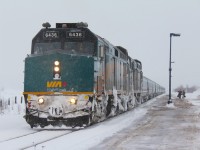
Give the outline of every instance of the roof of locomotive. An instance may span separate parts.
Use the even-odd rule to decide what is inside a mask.
[[[121,52],[122,52],[126,55],[128,56],[128,51],[124,48],[121,46],[116,46],[117,48],[121,50]]]
[[[51,28],[51,25],[47,22],[45,23],[44,23],[41,25],[45,28],[42,28],[39,32],[33,39],[33,40],[37,37],[40,32],[47,29],[48,30],[53,30],[58,29],[56,30],[62,29],[60,30],[65,29],[86,29],[92,33],[90,34],[92,34],[98,39],[103,42],[108,46],[110,45],[112,47],[117,50],[122,52],[125,56],[128,56],[128,51],[124,48],[121,46],[115,46],[112,44],[107,40],[96,34],[89,29],[88,28],[88,24],[83,22],[73,23],[56,23],[56,27],[55,28]]]

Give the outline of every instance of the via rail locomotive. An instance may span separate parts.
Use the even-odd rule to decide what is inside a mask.
[[[64,125],[73,127],[78,126],[89,125],[104,120],[109,117],[116,115],[131,109],[140,104],[148,100],[165,92],[165,89],[156,83],[143,76],[142,67],[142,63],[138,60],[130,57],[127,50],[120,46],[114,46],[105,39],[90,31],[87,27],[87,23],[80,22],[82,23],[57,23],[55,28],[51,28],[50,23],[44,23],[42,28],[32,40],[31,54],[26,57],[25,61],[24,90],[24,94],[26,106],[26,113],[24,117],[31,128],[39,126],[44,127],[48,125],[59,126]]]

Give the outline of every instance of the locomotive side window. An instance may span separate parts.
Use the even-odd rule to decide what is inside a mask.
[[[115,50],[115,56],[118,57],[118,50]]]
[[[34,48],[34,54],[42,54],[49,51],[54,50],[62,49],[61,48],[61,43],[59,42],[52,42],[50,43],[35,43]]]
[[[100,55],[98,56],[103,57],[104,57],[105,49],[104,51],[104,46],[100,46]]]
[[[76,53],[88,54],[93,55],[94,51],[94,43],[90,42],[65,42],[64,45],[64,50],[65,50]]]

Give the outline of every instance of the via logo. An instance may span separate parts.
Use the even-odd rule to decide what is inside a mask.
[[[59,88],[66,87],[67,86],[67,82],[57,81],[47,81],[47,88]]]

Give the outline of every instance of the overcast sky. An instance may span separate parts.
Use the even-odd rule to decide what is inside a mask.
[[[162,85],[168,90],[169,82],[169,58],[170,40],[169,35],[171,32],[176,33],[181,33],[181,37],[172,37],[172,61],[176,62],[172,66],[172,89],[180,85],[187,85],[191,86],[195,85],[200,86],[200,68],[199,70],[200,61],[200,0],[97,0],[17,0],[2,0],[0,3],[0,69],[0,87],[15,89],[23,90],[24,66],[24,60],[26,55],[30,53],[32,39],[42,27],[42,23],[49,21],[54,28],[56,22],[87,22],[91,30],[95,33],[105,38],[113,44],[122,46],[128,50],[129,54],[132,58],[139,59],[143,64],[143,69],[144,75]]]

